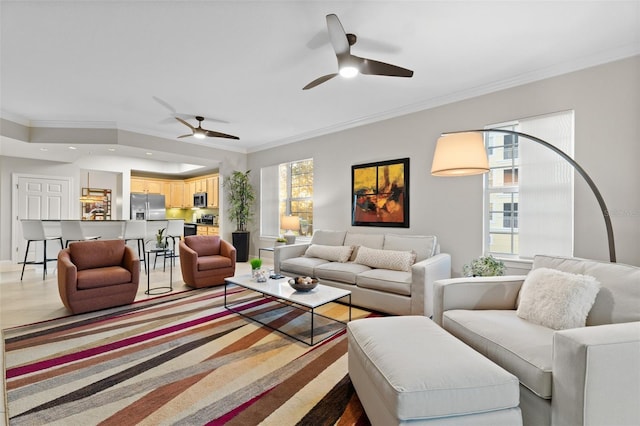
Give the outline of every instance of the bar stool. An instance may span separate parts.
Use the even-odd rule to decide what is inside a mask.
[[[95,240],[101,238],[100,236],[85,236],[81,226],[80,221],[74,220],[65,220],[61,222],[62,237],[66,242],[64,247],[68,247],[69,243],[76,241]]]
[[[63,241],[61,236],[52,235],[48,237],[45,233],[45,229],[41,220],[21,220],[22,230],[23,236],[27,242],[24,259],[21,263],[23,264],[21,276],[21,281],[22,281],[26,264],[43,264],[43,281],[47,272],[47,261],[56,261],[56,258],[53,259],[47,258],[47,241],[52,240],[60,240],[61,249],[63,249]],[[27,261],[27,258],[31,242],[36,242],[38,241],[42,241],[44,246],[43,251],[43,261]]]
[[[184,221],[185,220],[181,219],[168,220],[168,225],[166,233],[166,240],[171,239],[172,243],[172,247],[174,254],[172,257],[175,267],[175,258],[178,257],[178,253],[176,250],[176,238],[179,243],[183,235],[184,231]]]
[[[179,242],[184,232],[184,219],[173,219],[167,221],[167,226],[165,232],[165,241],[168,242],[169,238],[172,242],[172,250],[173,254],[169,255],[165,253],[156,253],[154,260],[154,267],[155,269],[156,261],[158,256],[165,257],[171,257],[171,262],[172,260],[175,267],[175,258],[179,256],[176,251],[176,238]],[[164,264],[163,267],[164,270]]]
[[[137,240],[138,257],[142,259],[144,264],[145,272],[147,274],[147,266],[145,246],[145,240],[147,236],[147,224],[145,220],[129,220],[125,222],[123,237],[125,241],[125,245],[128,241]]]

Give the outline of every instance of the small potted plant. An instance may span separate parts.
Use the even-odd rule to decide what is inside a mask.
[[[283,237],[278,237],[275,241],[274,246],[278,246],[286,244],[287,240]]]
[[[156,236],[156,247],[162,249],[166,248],[166,241],[164,238],[164,233],[166,229],[164,228],[160,228],[162,229],[158,229]]]
[[[463,274],[468,277],[473,276],[473,277],[480,276],[501,276],[504,274],[505,266],[501,260],[496,259],[491,255],[483,256],[473,260],[470,264],[465,264],[463,267]]]
[[[251,266],[252,272],[252,278],[255,278],[262,265],[262,260],[259,258],[252,258],[249,262]]]

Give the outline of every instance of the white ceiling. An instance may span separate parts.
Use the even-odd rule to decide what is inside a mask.
[[[32,127],[98,127],[115,128],[171,139],[179,143],[201,143],[220,148],[250,152],[339,130],[622,58],[640,53],[640,1],[302,1],[46,1],[1,1],[1,50],[0,113],[2,117]],[[336,78],[305,92],[301,88],[319,76],[337,71],[336,59],[327,36],[325,14],[337,13],[346,31],[359,35],[351,53],[415,70],[413,78],[359,76],[352,80]],[[212,138],[199,142],[193,138],[175,139],[189,130],[173,117],[205,115],[204,128],[240,136],[240,141]],[[3,156],[41,148],[41,143],[24,148],[3,137]],[[132,149],[130,155],[146,155],[145,150]]]

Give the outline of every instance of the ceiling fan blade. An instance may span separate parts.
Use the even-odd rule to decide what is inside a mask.
[[[346,34],[342,25],[338,18],[335,14],[328,14],[326,18],[329,36],[332,45],[337,56],[338,55],[344,54],[350,52],[350,46]]]
[[[232,135],[227,134],[214,131],[210,130],[206,130],[206,136],[209,137],[214,137],[225,138],[230,139],[239,140],[239,137]]]
[[[167,109],[173,114],[175,114],[176,111],[175,110],[169,103],[160,98],[156,96],[152,96],[153,99],[161,105]]]
[[[392,76],[403,77],[412,77],[413,71],[408,69],[397,66],[390,64],[369,59],[365,58],[358,58],[363,60],[360,66],[360,71],[362,74],[373,75]]]
[[[187,135],[183,135],[176,137],[179,138],[183,138],[193,136],[193,134],[185,134]]]
[[[325,75],[316,79],[308,84],[303,88],[303,90],[307,90],[315,87],[325,82],[338,75],[338,73],[333,73],[331,74]]]
[[[178,117],[174,117],[176,120],[187,126],[192,130],[196,130],[194,129],[196,128],[189,123],[182,119]]]

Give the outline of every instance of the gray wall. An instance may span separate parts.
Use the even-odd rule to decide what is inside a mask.
[[[345,229],[357,232],[388,232],[408,234],[433,234],[438,236],[442,251],[451,253],[454,274],[460,273],[463,264],[482,254],[482,177],[439,178],[429,175],[435,143],[441,132],[478,128],[490,124],[565,110],[575,109],[575,158],[586,170],[598,186],[611,212],[619,262],[640,265],[640,168],[637,164],[640,157],[640,56],[631,58],[522,86],[296,143],[249,154],[248,168],[256,171],[252,178],[258,188],[260,167],[311,157],[314,159],[314,229]],[[351,165],[403,157],[410,157],[410,229],[350,227],[350,205]],[[604,221],[595,198],[580,176],[575,177],[575,257],[609,260]],[[258,221],[254,221],[253,246],[269,244],[258,239]]]

